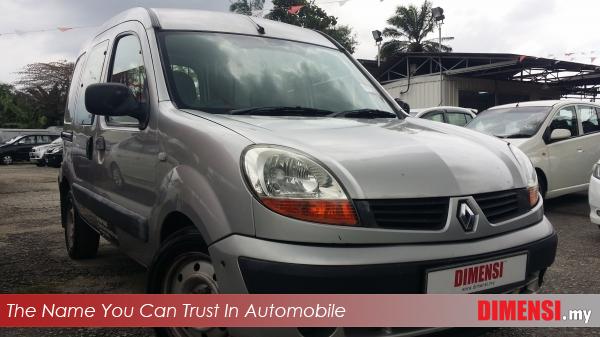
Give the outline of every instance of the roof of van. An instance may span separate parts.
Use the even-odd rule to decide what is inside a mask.
[[[526,107],[537,106],[541,107],[545,106],[549,107],[558,104],[565,104],[572,103],[570,104],[576,103],[574,104],[580,103],[592,104],[599,105],[597,103],[581,100],[571,99],[566,100],[549,100],[529,101],[500,105],[489,108],[490,109],[504,108],[517,107],[517,106],[522,107]]]
[[[100,33],[125,21],[139,21],[147,28],[159,28],[163,30],[179,30],[202,31],[233,33],[278,38],[310,43],[335,48],[334,44],[318,32],[292,25],[271,20],[230,13],[187,9],[155,8],[150,9],[138,7],[121,12],[105,22],[99,32]],[[257,24],[264,28],[264,34],[259,33]]]

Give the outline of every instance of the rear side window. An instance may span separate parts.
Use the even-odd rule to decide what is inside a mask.
[[[456,112],[449,112],[445,115],[447,115],[447,119],[449,124],[460,126],[462,126],[466,125],[468,121],[467,122],[466,116],[464,113]]]
[[[125,84],[132,91],[138,102],[142,104],[142,107],[147,104],[147,85],[146,74],[141,47],[139,40],[136,35],[127,35],[120,38],[117,42],[110,73],[109,82],[115,82]],[[110,125],[137,125],[140,123],[135,119],[128,116],[121,116],[117,117],[107,117],[107,123]]]
[[[77,61],[76,61],[69,88],[66,107],[64,117],[64,123],[71,123],[72,119],[71,112],[75,111],[76,96],[78,91],[76,90],[79,88],[81,71],[83,61],[85,53],[78,57]]]
[[[43,144],[50,143],[52,140],[50,136],[48,135],[40,135],[38,136],[37,137],[37,143],[39,144]]]
[[[93,122],[93,115],[88,112],[85,107],[85,92],[88,85],[100,82],[101,76],[105,62],[106,52],[108,45],[108,41],[104,41],[93,47],[88,56],[83,68],[77,102],[76,101],[75,120],[76,124],[85,125],[91,125]]]
[[[580,116],[582,123],[583,133],[585,134],[594,133],[600,131],[600,127],[598,115],[598,109],[594,107],[590,106],[579,106]]]
[[[440,122],[444,122],[443,112],[432,112],[423,116],[422,118],[434,121]]]

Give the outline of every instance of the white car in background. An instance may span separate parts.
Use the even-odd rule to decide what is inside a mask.
[[[46,166],[45,155],[49,149],[58,149],[62,148],[63,143],[62,138],[58,138],[51,142],[51,143],[38,146],[32,148],[31,152],[29,154],[30,162],[34,163],[38,166]]]
[[[547,100],[515,103],[493,107],[480,113],[467,127],[482,132],[499,137],[518,147],[527,154],[536,169],[539,179],[540,191],[547,199],[570,193],[587,190],[591,173],[591,169],[600,157],[600,104],[574,100]]]
[[[459,126],[464,126],[476,117],[476,110],[472,109],[449,106],[439,106],[437,107],[419,109],[410,109],[410,116],[420,118],[431,120]]]
[[[591,178],[590,177],[589,190],[590,218],[591,222],[598,225],[600,228],[600,161],[594,165]]]

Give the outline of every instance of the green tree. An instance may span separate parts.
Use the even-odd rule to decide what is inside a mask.
[[[401,52],[436,52],[440,50],[439,39],[426,39],[428,35],[434,31],[435,25],[431,10],[432,7],[430,2],[427,0],[418,8],[414,5],[404,6],[398,6],[393,16],[387,19],[387,23],[393,27],[384,28],[383,35],[391,39],[384,42],[381,49],[381,56],[385,58]],[[446,52],[452,52],[452,47],[442,44],[441,51]],[[452,38],[442,38],[442,41],[448,41]]]
[[[251,16],[253,11],[263,10],[265,0],[238,0],[231,4],[229,8],[231,12],[234,12],[240,14],[247,15]]]
[[[324,10],[315,4],[314,0],[272,0],[273,8],[269,13],[265,15],[265,18],[324,32],[333,38],[352,54],[357,44],[357,41],[350,27],[345,25],[338,25],[337,18],[333,16],[329,16]],[[262,9],[264,4],[264,0],[238,0],[230,6],[230,11],[242,14],[250,15],[253,10]],[[303,6],[297,14],[292,14],[287,11],[293,6]]]
[[[19,116],[22,112],[21,108],[17,105],[16,100],[16,94],[13,86],[12,85],[0,83],[0,127],[6,127],[17,126],[17,120]]]
[[[27,110],[23,109],[22,114],[28,114],[32,121],[44,127],[51,125],[60,125],[62,124],[69,85],[73,70],[73,62],[62,61],[43,63],[32,63],[24,67],[22,71],[18,72],[19,78],[15,83],[24,97],[20,98],[22,106],[27,106]]]

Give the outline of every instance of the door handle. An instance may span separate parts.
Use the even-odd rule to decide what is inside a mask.
[[[69,131],[62,131],[60,135],[62,139],[67,141],[72,142],[73,140],[73,132]]]
[[[578,148],[577,151],[578,153],[582,153],[585,151],[581,148]]]
[[[96,149],[100,151],[104,151],[106,147],[105,140],[102,136],[101,136],[96,139],[95,144]]]

